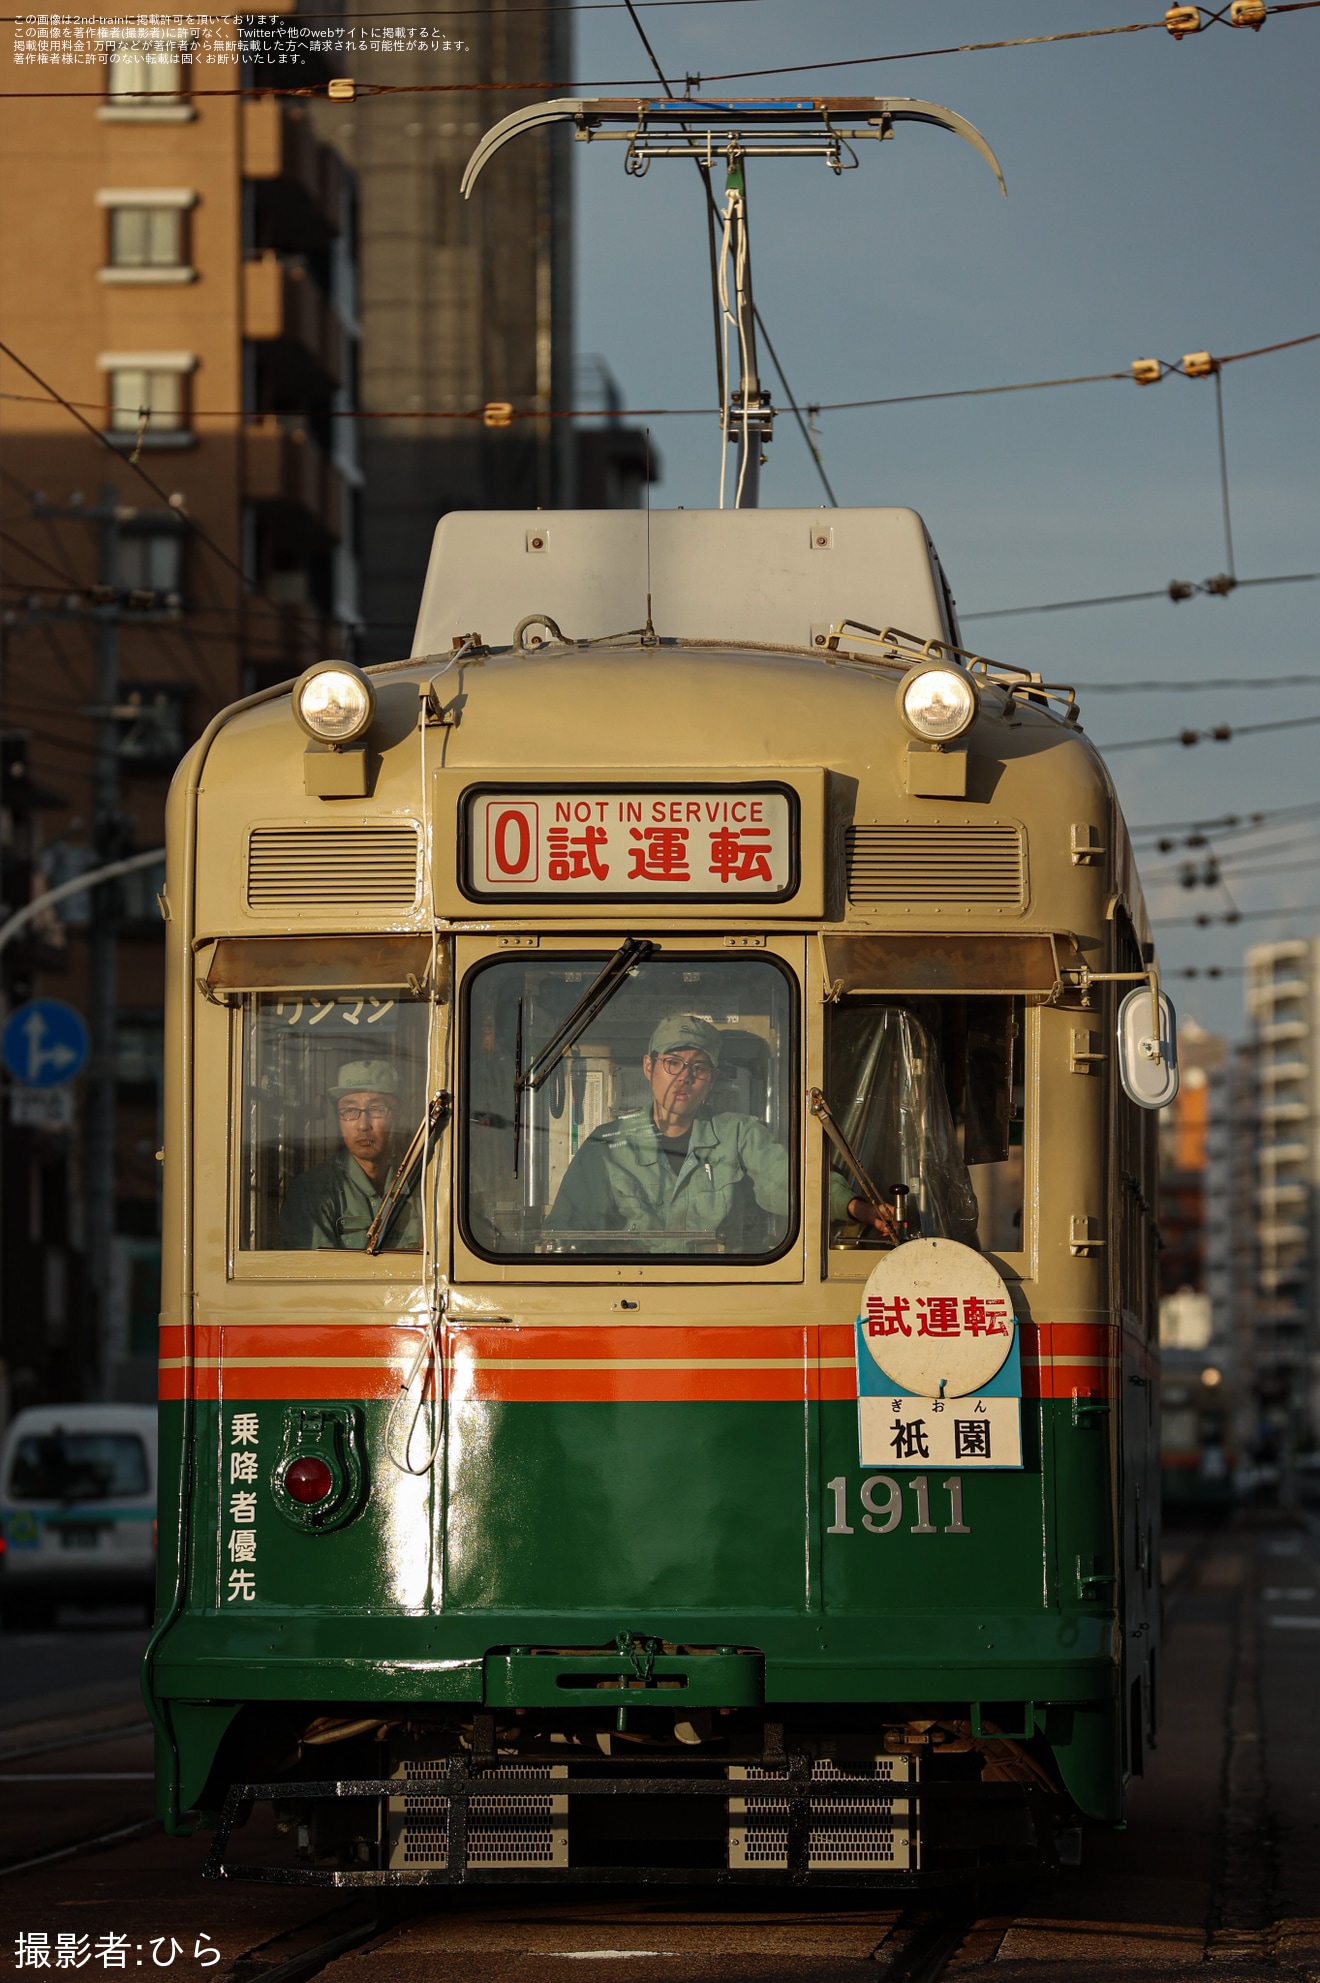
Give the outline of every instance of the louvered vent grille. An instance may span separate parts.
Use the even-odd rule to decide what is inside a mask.
[[[325,829],[254,828],[249,840],[247,902],[252,911],[311,911],[404,914],[414,907],[417,893],[418,837],[410,826],[360,827]]]
[[[1014,826],[875,824],[850,828],[847,843],[849,899],[859,903],[941,903],[1021,908],[1025,898],[1025,862],[1022,835]]]

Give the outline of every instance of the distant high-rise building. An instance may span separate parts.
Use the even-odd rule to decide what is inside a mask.
[[[412,90],[319,109],[319,127],[353,163],[361,198],[361,404],[370,415],[362,435],[362,658],[377,660],[407,652],[436,521],[449,508],[561,507],[573,500],[573,423],[548,416],[572,405],[570,131],[562,127],[526,136],[492,163],[469,202],[459,192],[463,166],[482,133],[502,116],[544,98],[544,89],[522,93],[511,85],[568,83],[571,13],[563,4],[506,6],[493,2],[445,21],[445,37],[423,37],[422,45],[353,57],[353,77]]]
[[[317,129],[351,160],[360,194],[361,441],[361,659],[383,660],[408,652],[436,523],[449,509],[635,507],[659,469],[643,433],[622,423],[622,395],[603,360],[573,361],[572,129],[561,125],[525,135],[490,162],[469,201],[459,192],[464,166],[486,129],[570,81],[572,10],[560,0],[511,7],[492,1],[384,51],[353,56],[354,82],[389,83],[404,92],[317,106]],[[600,416],[584,426],[564,415],[578,409]]]
[[[1316,1243],[1316,1204],[1320,1175],[1320,939],[1296,939],[1250,948],[1245,957],[1245,998],[1250,1030],[1249,1086],[1255,1135],[1253,1312],[1249,1320],[1252,1378],[1266,1442],[1278,1450],[1285,1473],[1297,1451],[1313,1448],[1320,1423],[1320,1251]]]
[[[1209,1076],[1204,1199],[1204,1286],[1210,1309],[1210,1340],[1225,1350],[1231,1381],[1230,1414],[1232,1443],[1241,1465],[1249,1466],[1258,1446],[1259,1416],[1254,1377],[1255,1320],[1257,1297],[1255,1047],[1251,1041],[1236,1043]]]
[[[1180,1090],[1173,1104],[1161,1114],[1160,1234],[1161,1452],[1165,1501],[1172,1506],[1227,1498],[1230,1488],[1229,1468],[1235,1449],[1231,1426],[1234,1361],[1231,1332],[1216,1311],[1210,1288],[1211,1223],[1209,1201],[1214,1179],[1212,1109],[1213,1085],[1227,1060],[1227,1042],[1188,1021],[1181,1027],[1179,1039]]]

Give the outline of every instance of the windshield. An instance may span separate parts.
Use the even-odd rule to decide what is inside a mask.
[[[910,1228],[924,1235],[947,1237],[984,1250],[1015,1251],[1023,1246],[1024,1012],[1021,998],[950,996],[879,1002],[849,1001],[831,1010],[826,1095],[843,1135],[886,1199],[899,1184]],[[835,1217],[830,1238],[834,1245],[875,1245],[879,1236]],[[839,1197],[833,1178],[848,1175],[837,1153],[831,1157],[832,1201]]]
[[[245,1250],[364,1251],[374,1221],[389,1193],[399,1164],[423,1119],[429,1006],[424,1000],[364,992],[322,996],[252,995],[243,1000],[243,1083],[239,1246]],[[417,1251],[421,1244],[420,1209],[415,1182],[390,1220],[382,1251]]]
[[[787,972],[766,958],[657,958],[638,964],[538,1089],[519,1081],[597,977],[606,959],[600,955],[500,960],[479,968],[468,980],[465,1225],[470,1242],[488,1258],[577,1256],[766,1259],[784,1250],[796,1225],[794,990]]]
[[[19,1443],[12,1462],[9,1491],[14,1500],[90,1501],[145,1495],[149,1490],[147,1458],[142,1438],[130,1433],[70,1433],[57,1429],[50,1434],[25,1436]]]

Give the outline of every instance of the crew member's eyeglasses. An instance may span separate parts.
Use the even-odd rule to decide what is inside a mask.
[[[382,1102],[374,1102],[365,1106],[341,1104],[338,1109],[339,1121],[351,1124],[356,1124],[365,1118],[376,1124],[389,1120],[394,1112],[394,1105]]]
[[[686,1060],[678,1053],[659,1056],[659,1064],[665,1073],[672,1077],[687,1073],[695,1079],[702,1080],[712,1078],[714,1071],[713,1063],[703,1057]]]

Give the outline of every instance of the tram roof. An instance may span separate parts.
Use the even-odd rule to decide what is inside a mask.
[[[477,631],[489,646],[508,646],[521,619],[548,614],[571,640],[598,639],[645,625],[649,595],[652,621],[660,637],[808,649],[845,617],[879,627],[899,626],[924,640],[954,638],[938,557],[921,517],[909,508],[845,509],[595,511],[450,512],[437,525],[412,650],[414,657],[449,653],[455,634]]]

